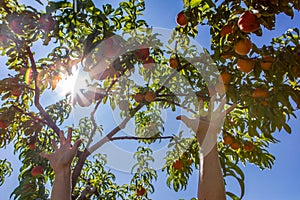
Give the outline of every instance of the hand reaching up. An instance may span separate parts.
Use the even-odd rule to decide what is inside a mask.
[[[219,104],[217,108],[215,110],[215,106],[217,103],[214,95],[210,100],[209,106],[207,111],[207,115],[204,117],[199,116],[193,119],[189,118],[186,116],[181,115],[181,116],[176,117],[177,120],[181,120],[185,125],[193,130],[196,134],[197,139],[199,144],[202,149],[205,148],[207,149],[204,151],[209,151],[216,143],[217,139],[217,135],[220,131],[222,127],[223,122],[226,115],[228,113],[234,108],[232,107],[226,110],[224,108],[226,101],[225,97],[221,99]],[[203,100],[199,100],[199,113],[201,113],[205,112],[205,110],[203,104]]]
[[[72,135],[72,130],[73,129],[69,128],[67,138],[65,138],[64,133],[62,130],[59,134],[60,140],[60,147],[57,146],[56,142],[52,139],[52,144],[54,148],[54,153],[47,154],[43,152],[39,155],[49,160],[50,161],[50,165],[54,171],[55,173],[63,170],[67,168],[70,168],[72,161],[75,156],[79,146],[82,140],[77,140],[72,147],[71,143]]]
[[[225,97],[221,98],[217,108],[215,110],[215,106],[217,103],[215,100],[215,95],[210,100],[207,112],[205,117],[201,117],[200,115],[194,119],[191,119],[185,116],[179,116],[175,119],[182,121],[185,125],[193,130],[196,134],[196,135],[200,149],[199,155],[200,157],[200,169],[198,187],[198,199],[201,200],[209,199],[212,200],[226,200],[225,188],[221,166],[219,160],[217,146],[217,136],[220,131],[222,127],[224,118],[230,111],[234,109],[235,104],[226,110],[224,108],[226,100]],[[202,100],[200,100],[198,109],[199,113],[204,113],[205,111]]]

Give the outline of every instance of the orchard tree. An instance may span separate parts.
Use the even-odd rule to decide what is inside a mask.
[[[35,0],[46,9],[40,10],[30,5],[22,5],[12,0],[0,0],[0,45],[1,55],[7,59],[6,65],[10,73],[1,79],[0,147],[4,148],[10,144],[14,144],[14,149],[23,165],[20,169],[19,182],[11,195],[15,199],[48,199],[49,191],[45,186],[48,181],[53,185],[54,174],[47,160],[41,157],[40,152],[52,152],[51,140],[58,141],[60,131],[67,128],[73,128],[74,141],[82,137],[83,141],[72,164],[72,196],[76,199],[149,199],[156,188],[153,183],[157,178],[157,172],[151,165],[155,159],[153,145],[167,140],[164,165],[162,169],[167,175],[166,184],[176,192],[185,189],[192,172],[200,169],[199,152],[199,138],[197,134],[186,135],[182,130],[171,134],[167,131],[168,125],[161,115],[164,110],[173,113],[175,120],[178,110],[183,110],[195,119],[190,119],[182,115],[176,117],[194,131],[203,127],[200,121],[204,119],[212,120],[215,103],[219,107],[218,111],[225,114],[217,141],[217,148],[224,178],[231,176],[238,180],[241,190],[240,194],[225,193],[233,199],[242,199],[245,191],[244,175],[238,164],[252,163],[262,169],[271,168],[275,157],[268,152],[268,144],[278,142],[273,133],[278,130],[292,131],[287,122],[292,117],[296,117],[295,112],[300,106],[300,91],[299,87],[300,61],[299,30],[292,27],[279,37],[272,39],[271,43],[258,46],[252,40],[254,35],[264,37],[263,29],[274,30],[277,14],[284,13],[293,19],[294,13],[299,11],[300,4],[299,0],[252,0],[238,1],[184,0],[184,8],[178,14],[176,19],[178,26],[162,39],[163,34],[144,21],[142,15],[147,6],[143,0],[124,0],[115,8],[108,4],[97,7],[93,0],[55,1],[48,1],[44,4],[39,0]],[[105,166],[110,156],[95,152],[105,144],[120,141],[124,144],[130,140],[136,140],[136,151],[133,156],[137,160],[132,165],[132,178],[127,184],[117,185],[114,174]],[[71,77],[75,70],[80,70],[81,80],[76,82],[75,90],[47,106],[41,99],[46,96],[53,95],[59,83]],[[104,120],[97,120],[97,113],[103,112],[102,105],[109,105],[112,110],[119,110],[121,122],[110,131],[106,132]],[[211,47],[201,49],[193,42],[198,33],[198,26],[210,26]],[[77,125],[65,124],[75,109],[90,108],[88,116],[81,119]],[[1,172],[0,184],[4,183],[5,179],[12,171],[9,160],[0,160]],[[134,136],[122,135],[122,131],[131,120],[134,125]],[[34,49],[45,49],[45,55],[37,58]],[[209,152],[212,147],[207,143],[205,151]],[[100,139],[96,141],[97,135],[102,135]]]

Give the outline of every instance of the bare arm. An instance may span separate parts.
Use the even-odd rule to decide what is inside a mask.
[[[208,155],[206,155],[200,154],[200,170],[198,188],[198,199],[201,200],[226,200],[225,191],[224,181],[223,177],[220,164],[217,150],[217,146],[215,145]]]
[[[225,104],[225,100],[221,102],[218,108],[214,112],[214,98],[212,98],[210,102],[210,107],[208,111],[209,112],[208,117],[204,118],[194,119],[189,119],[188,117],[182,116],[177,117],[178,120],[182,120],[184,124],[185,124],[195,132],[198,142],[200,149],[200,169],[198,187],[198,200],[225,200],[226,198],[224,181],[220,163],[218,155],[217,144],[217,135],[220,131],[220,130],[225,112],[222,110]],[[199,110],[204,108],[200,108],[202,105],[201,101],[200,103]]]
[[[54,140],[52,142],[55,152],[50,154],[41,153],[40,155],[50,161],[50,164],[55,174],[55,178],[51,194],[51,200],[71,200],[71,165],[72,161],[75,156],[81,140],[76,141],[72,147],[71,143],[72,133],[72,129],[69,129],[67,138],[66,139],[62,130],[60,133],[60,145],[59,149],[57,145]]]

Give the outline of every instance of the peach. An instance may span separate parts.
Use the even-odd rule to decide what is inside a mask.
[[[18,34],[22,34],[24,33],[23,30],[22,24],[22,20],[18,18],[14,19],[12,19],[9,24],[9,26],[14,33]]]
[[[246,11],[240,16],[238,22],[238,26],[242,32],[247,33],[253,32],[257,31],[260,27],[260,24],[256,15],[251,13],[250,11]]]
[[[179,65],[179,61],[176,59],[178,58],[172,57],[169,59],[169,66],[174,69],[177,69]]]
[[[228,53],[223,53],[225,54],[221,54],[221,57],[224,59],[230,59],[232,56],[232,54]]]
[[[185,11],[181,11],[176,17],[176,21],[179,26],[184,26],[188,24],[188,20],[184,12]]]
[[[6,123],[2,120],[0,120],[0,128],[3,129],[7,128],[7,127]]]
[[[36,147],[36,142],[32,142],[28,144],[28,146],[30,150],[34,150]]]
[[[224,136],[223,137],[223,143],[226,145],[231,145],[232,144],[234,140],[232,136],[227,134]]]
[[[156,97],[156,94],[152,91],[147,91],[144,97],[147,102],[149,102],[149,103],[154,101]]]
[[[266,100],[262,101],[261,103],[264,107],[268,106],[268,101],[264,101]]]
[[[122,110],[128,110],[129,108],[129,104],[128,100],[121,100],[119,103],[119,109]]]
[[[239,143],[235,141],[231,143],[230,146],[233,150],[236,150],[240,148]]]
[[[268,71],[271,67],[274,60],[275,59],[271,56],[264,56],[262,59],[262,61],[260,63],[261,68],[266,71]]]
[[[136,50],[134,54],[137,59],[140,60],[144,61],[145,60],[149,57],[150,53],[149,48],[145,45],[140,45],[137,50]]]
[[[263,88],[257,88],[253,90],[252,95],[253,98],[267,98],[269,96],[268,92],[269,91]]]
[[[21,89],[17,87],[13,87],[11,91],[11,95],[16,96],[14,97],[18,97],[22,94],[22,90]]]
[[[249,152],[253,151],[255,147],[253,143],[249,141],[245,141],[247,142],[244,142],[243,147],[244,150],[248,152]]]
[[[223,82],[225,84],[229,83],[231,79],[231,74],[228,72],[222,72],[218,78],[219,82]]]
[[[183,164],[181,160],[177,159],[173,164],[173,168],[176,170],[181,170],[183,168]]]
[[[251,72],[249,71],[253,70],[254,66],[254,61],[250,59],[238,59],[237,64],[237,68],[238,70],[243,72],[246,73]]]
[[[139,103],[143,101],[144,99],[144,95],[140,93],[137,93],[136,95],[135,93],[133,97],[135,101]]]
[[[39,29],[46,31],[44,32],[49,32],[53,30],[54,30],[55,26],[55,22],[56,23],[54,19],[50,16],[45,15],[41,15],[40,19],[39,20]]]
[[[146,189],[143,187],[139,188],[136,190],[136,192],[138,196],[142,196],[146,193]]]
[[[228,34],[233,34],[234,32],[234,28],[233,30],[234,26],[230,24],[226,24],[228,25],[223,26],[220,32],[220,36],[223,37],[227,35]]]
[[[240,55],[245,55],[249,53],[252,47],[252,41],[251,43],[250,39],[246,38],[242,38],[244,39],[240,39],[234,46],[234,48],[233,46],[235,52]]]
[[[44,173],[44,170],[42,166],[36,166],[34,167],[33,167],[31,171],[31,175],[34,177],[38,177],[36,176],[40,175]]]

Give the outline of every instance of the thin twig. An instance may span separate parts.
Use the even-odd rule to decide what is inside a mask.
[[[172,136],[168,136],[154,137],[143,137],[127,136],[121,136],[117,137],[113,137],[109,140],[111,141],[120,140],[150,140],[165,139],[171,139],[175,138]]]
[[[107,136],[103,138],[95,144],[90,148],[89,147],[89,152],[92,153],[104,144],[109,141],[111,141],[111,138],[122,129],[125,128],[126,125],[134,115],[137,112],[145,105],[143,104],[139,104],[134,110],[132,113],[132,116],[128,116],[116,127],[106,135]]]
[[[108,95],[113,86],[117,83],[118,79],[117,78],[113,80],[110,85],[105,92],[105,93],[102,98],[98,100],[92,112],[91,113],[91,119],[93,126],[93,130],[92,130],[86,146],[88,148],[92,142],[93,141],[92,138],[95,134],[96,132],[97,124],[95,118],[95,114],[97,110],[103,99],[103,98],[108,97]],[[121,76],[124,75],[125,71],[125,70],[123,71],[122,72]]]
[[[196,115],[197,113],[191,109],[180,104],[167,99],[161,99],[157,98],[156,100],[155,98],[155,101],[168,102],[166,103],[173,104],[184,109],[188,112],[190,112]]]
[[[89,185],[86,186],[86,187],[80,194],[76,200],[86,200],[87,198],[87,196],[89,196],[96,192],[97,191],[96,188]]]
[[[227,110],[226,108],[225,115],[227,115],[236,108],[237,104],[238,103],[233,103]]]

